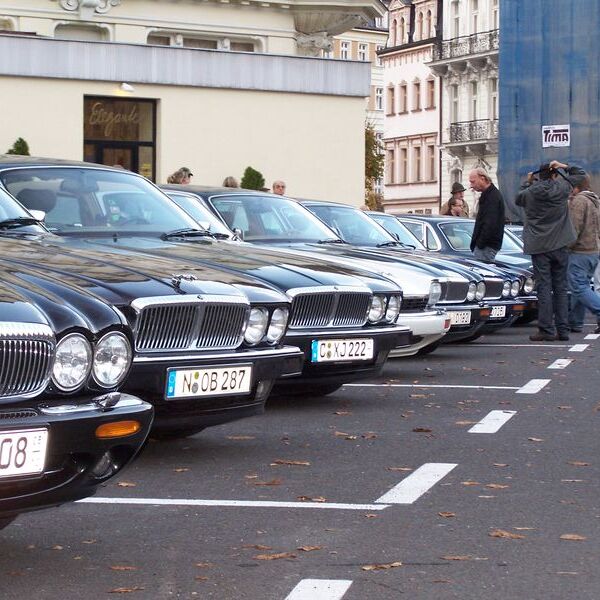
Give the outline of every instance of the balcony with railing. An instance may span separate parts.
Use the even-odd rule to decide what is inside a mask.
[[[486,153],[497,151],[498,129],[498,119],[480,119],[468,121],[450,123],[447,139],[445,145],[452,154],[461,155],[472,153],[480,154],[484,149]]]
[[[463,36],[441,41],[437,44],[433,51],[433,62],[444,61],[450,61],[454,59],[465,59],[469,57],[497,53],[499,48],[499,29],[490,31],[477,33],[467,36]]]

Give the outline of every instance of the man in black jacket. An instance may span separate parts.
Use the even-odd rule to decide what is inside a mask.
[[[487,172],[482,168],[475,168],[469,175],[469,184],[474,191],[481,192],[476,220],[470,247],[476,259],[492,263],[502,244],[504,232],[505,214],[504,202],[502,195],[492,182]]]
[[[567,165],[555,160],[540,167],[538,180],[530,172],[516,199],[516,204],[524,208],[524,252],[531,255],[536,283],[538,299],[538,324],[539,332],[530,336],[531,341],[541,341],[568,340],[570,329],[568,320],[567,271],[569,259],[568,247],[576,240],[576,234],[569,216],[568,203],[571,187],[570,183],[558,173],[557,169],[568,169]],[[569,174],[577,172],[575,167],[569,170]]]

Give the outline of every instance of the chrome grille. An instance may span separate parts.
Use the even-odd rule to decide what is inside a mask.
[[[320,288],[301,288],[287,291],[289,295],[293,297],[290,327],[295,329],[321,327],[350,327],[363,326],[366,321],[372,295],[370,291],[359,288],[329,288],[324,286]]]
[[[138,314],[134,332],[136,351],[143,352],[174,351],[200,349],[234,349],[242,343],[244,331],[249,311],[249,303],[245,298],[234,296],[206,296],[204,297],[175,297],[140,299],[133,302],[132,306]]]
[[[466,298],[468,290],[469,283],[465,281],[466,282],[458,282],[450,281],[445,284],[446,288],[446,294],[442,296],[442,302],[463,302]]]
[[[33,418],[37,416],[37,412],[32,410],[17,410],[13,411],[8,411],[0,412],[0,420],[18,419],[22,419]]]
[[[501,280],[491,279],[485,278],[486,292],[485,299],[502,299],[502,291],[504,282]]]
[[[46,385],[49,379],[54,356],[55,342],[52,330],[44,325],[21,323],[0,323],[0,397],[32,396],[42,391]]]
[[[404,296],[401,307],[401,313],[412,312],[420,312],[426,309],[429,298],[428,296],[418,297],[408,297]]]

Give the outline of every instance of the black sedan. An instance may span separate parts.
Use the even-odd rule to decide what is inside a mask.
[[[206,280],[225,282],[235,287],[261,306],[252,306],[245,335],[241,335],[247,311],[240,300],[237,308],[220,308],[208,325],[225,329],[225,334],[215,329],[201,348],[213,350],[208,357],[219,365],[267,358],[272,367],[280,366],[279,373],[271,377],[257,364],[251,378],[260,383],[257,387],[250,384],[250,366],[244,367],[243,380],[229,379],[229,384],[238,383],[250,402],[247,410],[256,412],[258,400],[263,403],[277,377],[281,376],[280,385],[298,391],[298,378],[304,383],[303,391],[329,393],[347,381],[372,376],[381,369],[391,349],[409,343],[409,328],[395,325],[401,303],[401,289],[388,280],[347,266],[335,268],[318,262],[281,257],[269,249],[261,252],[222,244],[141,176],[121,170],[82,164],[19,158],[0,165],[0,178],[9,191],[31,211],[42,210],[46,226],[61,237],[52,236],[39,225],[35,225],[46,245],[67,247],[82,256],[95,249],[111,254],[105,259],[149,273],[168,268],[180,270],[174,282],[175,294],[211,291]],[[162,393],[165,388],[152,360],[155,345],[157,354],[168,335],[169,322],[164,324],[165,331],[152,337],[151,326],[143,323],[136,328],[148,338],[138,349],[146,354],[128,382],[136,390],[156,379],[154,389]],[[163,410],[160,396],[153,394],[152,400],[157,403],[157,428],[167,419],[174,420],[182,403],[167,402]],[[227,389],[229,406],[241,417],[240,407],[234,403],[235,391]],[[125,314],[132,319],[131,308],[145,310],[147,303],[136,299]],[[220,304],[233,304],[232,293],[223,287]],[[188,416],[187,411],[179,417],[178,429],[185,430]],[[187,355],[170,360],[192,360],[192,348],[186,345]],[[171,305],[190,302],[188,298],[168,301]],[[155,325],[162,323],[161,311],[155,311]],[[201,404],[204,414],[211,407],[207,400]],[[168,343],[177,346],[177,330]],[[196,345],[196,362],[204,360]],[[222,414],[216,414],[212,425],[222,421]],[[168,378],[184,377],[171,370]],[[280,364],[285,351],[290,361]],[[278,305],[272,304],[277,296],[283,301]],[[298,357],[307,359],[303,369]],[[256,399],[247,397],[255,389]],[[290,343],[291,347],[281,348],[281,343]]]
[[[37,285],[33,270],[12,266],[0,259],[0,528],[9,524],[18,514],[79,499],[93,494],[99,486],[121,470],[139,451],[149,432],[153,413],[151,405],[134,396],[118,391],[131,366],[131,331],[126,327],[117,311],[98,299],[78,307],[61,299],[77,292],[73,285],[54,282],[51,290]]]

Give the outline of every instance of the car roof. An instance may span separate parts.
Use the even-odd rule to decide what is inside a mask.
[[[118,171],[122,171],[123,169],[115,167],[94,163],[79,161],[52,158],[31,156],[11,155],[4,154],[0,156],[0,168],[15,167],[34,167],[57,166],[67,166],[78,167],[97,168]]]
[[[456,217],[440,215],[427,215],[413,214],[405,213],[407,214],[392,215],[395,217],[419,220],[420,221],[426,221],[434,223],[449,223],[461,221],[466,222],[474,222],[474,219],[471,219],[463,217]]]
[[[270,192],[264,192],[256,190],[251,190],[243,188],[237,188],[217,186],[207,186],[192,184],[159,184],[160,189],[167,190],[185,192],[204,196],[219,195],[225,194],[230,195],[255,195],[277,197],[279,196]]]

